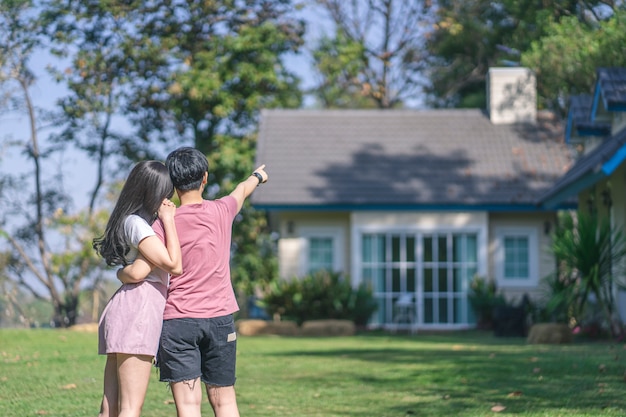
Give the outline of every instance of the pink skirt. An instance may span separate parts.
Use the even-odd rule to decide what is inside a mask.
[[[162,326],[167,289],[163,284],[146,281],[134,284],[124,284],[119,288],[106,305],[99,322],[99,341],[98,354],[119,353],[155,356],[157,352]]]

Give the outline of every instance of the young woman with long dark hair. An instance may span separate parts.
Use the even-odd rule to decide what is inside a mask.
[[[99,326],[99,354],[107,354],[104,375],[104,390],[99,417],[139,417],[148,387],[151,368],[158,346],[166,297],[169,274],[176,275],[182,273],[181,251],[174,221],[176,206],[169,200],[175,192],[166,165],[158,161],[143,161],[136,164],[129,174],[107,224],[104,235],[93,240],[93,247],[109,266],[115,266],[133,268],[133,263],[139,256],[155,267],[146,278],[135,282],[123,284],[110,299],[101,316]],[[156,235],[151,226],[158,218],[165,231],[165,243]]]

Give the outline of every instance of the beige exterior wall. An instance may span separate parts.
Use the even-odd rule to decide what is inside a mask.
[[[499,283],[499,289],[509,300],[519,302],[525,293],[535,299],[543,294],[538,286],[542,278],[554,271],[554,261],[548,249],[550,242],[549,233],[553,231],[555,220],[555,213],[508,213],[490,214],[486,212],[384,212],[362,211],[353,213],[311,212],[282,213],[272,218],[272,227],[280,233],[278,244],[280,277],[288,279],[307,275],[308,236],[332,236],[335,244],[336,269],[345,273],[356,286],[362,282],[362,234],[389,234],[393,235],[441,233],[468,233],[477,236],[478,276],[497,278],[497,268],[504,270],[497,258],[503,254],[502,240],[511,231],[533,236],[531,246],[535,254],[531,259],[530,271],[536,271],[532,280],[520,278],[521,285],[511,285],[510,278],[506,285]],[[382,312],[376,319],[378,324],[389,325],[394,320],[393,304],[398,298],[397,290],[378,289],[376,296]],[[416,309],[425,315],[427,298],[424,294],[418,271],[414,288],[410,293],[415,297]],[[424,326],[431,328],[450,328],[467,326],[467,315],[457,322],[445,324],[424,322]],[[464,311],[465,306],[456,312]],[[386,280],[392,279],[387,275]]]
[[[349,273],[350,255],[349,213],[324,212],[319,211],[315,212],[305,212],[283,213],[275,218],[280,236],[278,243],[279,265],[279,276],[283,278],[302,277],[307,273],[306,257],[306,237],[316,235],[333,236],[339,247],[339,256],[336,260],[336,270],[340,272]]]
[[[280,236],[278,243],[279,259],[279,274],[282,279],[306,275],[306,237],[318,229],[321,234],[333,234],[338,237],[339,249],[338,270],[347,274],[358,283],[360,281],[359,270],[358,236],[364,232],[397,230],[402,232],[412,230],[426,231],[433,230],[455,230],[463,229],[479,231],[479,258],[484,269],[479,275],[496,279],[498,231],[520,228],[529,228],[535,231],[537,238],[537,282],[554,271],[554,259],[549,250],[551,233],[554,229],[556,216],[552,213],[502,213],[490,214],[483,212],[469,213],[417,213],[356,212],[351,214],[327,212],[299,212],[295,213],[283,213],[275,218]],[[525,293],[534,298],[541,296],[542,292],[538,287],[508,285],[498,282],[499,289],[510,299],[520,299]],[[355,253],[351,253],[352,242],[355,242]],[[622,218],[626,224],[626,213],[622,210]],[[546,227],[550,229],[546,235]],[[626,202],[621,206],[626,207]],[[625,198],[623,193],[620,197]]]
[[[555,213],[494,213],[489,215],[489,272],[488,277],[497,280],[498,289],[510,300],[520,301],[524,294],[534,299],[541,298],[543,291],[541,287],[543,278],[555,272],[555,260],[550,251],[550,233],[554,231],[556,217]],[[537,267],[535,271],[535,284],[530,286],[509,284],[498,278],[497,254],[499,242],[498,233],[503,230],[515,230],[517,229],[534,231],[537,240],[535,250],[537,251],[534,258],[537,263]]]

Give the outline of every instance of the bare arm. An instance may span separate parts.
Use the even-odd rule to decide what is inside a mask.
[[[137,257],[133,263],[128,265],[123,268],[118,269],[117,273],[117,277],[122,283],[126,284],[131,283],[135,283],[139,282],[143,280],[149,275],[153,268],[153,266],[145,259],[140,252]]]
[[[159,208],[158,215],[163,224],[165,235],[165,246],[157,236],[151,236],[141,241],[138,246],[139,251],[149,263],[173,275],[180,275],[182,272],[182,259],[180,246],[174,220],[176,207],[170,200],[165,199]]]
[[[165,199],[159,209],[158,214],[163,224],[165,235],[165,246],[156,235],[147,237],[140,242],[138,246],[140,256],[131,264],[117,271],[117,278],[124,283],[129,283],[138,282],[146,278],[153,268],[157,267],[173,275],[180,275],[182,272],[182,259],[180,246],[175,226],[174,219],[176,207],[171,201]]]
[[[265,171],[265,165],[263,164],[253,171],[253,174],[251,175],[245,180],[239,183],[236,187],[230,194],[230,196],[234,197],[237,202],[237,212],[240,211],[246,198],[248,198],[256,188],[259,184],[267,182],[268,178],[268,175]],[[256,174],[260,175],[262,179],[262,182],[258,177],[254,175]]]

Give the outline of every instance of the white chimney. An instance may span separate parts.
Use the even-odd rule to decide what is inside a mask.
[[[536,120],[536,80],[534,74],[528,68],[514,67],[506,67],[502,68],[490,68],[487,77],[487,111],[493,124],[506,124],[520,122],[529,122],[534,123]]]

